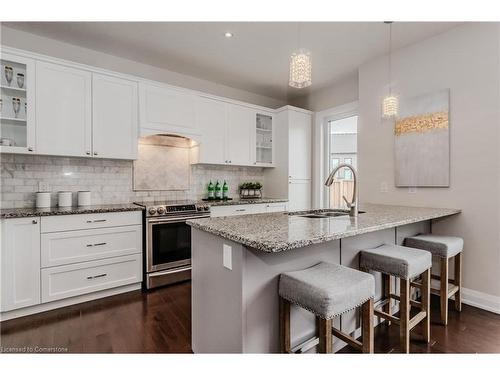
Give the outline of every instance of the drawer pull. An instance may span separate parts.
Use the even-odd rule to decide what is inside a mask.
[[[107,273],[102,273],[104,274],[100,274],[93,276],[88,276],[87,279],[90,280],[91,280],[104,277],[107,276]]]
[[[105,222],[108,220],[106,219],[100,219],[96,220],[88,220],[85,222],[90,223],[94,223]]]
[[[101,242],[103,243],[89,244],[85,245],[88,247],[100,246],[103,246],[107,244],[106,242]]]
[[[242,212],[246,211],[246,209],[236,209],[237,212]]]

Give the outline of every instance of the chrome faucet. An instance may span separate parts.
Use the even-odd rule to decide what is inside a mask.
[[[352,165],[343,163],[335,167],[329,175],[325,182],[325,186],[330,187],[334,180],[334,177],[338,170],[344,168],[348,168],[352,171],[353,175],[354,183],[352,200],[350,203],[345,196],[342,197],[346,203],[350,211],[348,216],[354,217],[358,217],[358,203],[357,180],[357,173],[355,169]]]

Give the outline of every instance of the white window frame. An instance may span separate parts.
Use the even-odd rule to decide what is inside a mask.
[[[329,167],[330,144],[329,140],[330,136],[330,127],[329,122],[334,121],[353,116],[358,116],[358,124],[359,122],[359,108],[358,101],[356,101],[315,113],[315,123],[314,146],[313,193],[313,207],[329,207],[329,189],[323,184],[330,172]]]

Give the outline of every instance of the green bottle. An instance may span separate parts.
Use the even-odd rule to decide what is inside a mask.
[[[213,200],[214,198],[214,186],[211,180],[210,181],[208,185],[208,200]]]
[[[222,198],[225,200],[229,199],[228,198],[228,189],[229,189],[226,181],[224,179],[224,183],[222,189]]]
[[[217,181],[215,187],[215,199],[221,199],[221,185],[217,179]]]

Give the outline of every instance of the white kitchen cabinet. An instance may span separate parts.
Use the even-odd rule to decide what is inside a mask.
[[[311,115],[307,113],[295,111],[288,111],[288,126],[289,138],[288,142],[289,156],[289,176],[293,179],[311,179],[312,159],[312,132]]]
[[[270,213],[277,212],[283,212],[288,211],[288,206],[287,202],[278,202],[274,203],[270,203],[266,204],[266,212]]]
[[[277,110],[273,127],[276,141],[272,143],[275,150],[274,168],[267,169],[264,173],[264,184],[266,195],[276,197],[289,198],[288,210],[306,210],[312,207],[311,193],[312,181],[312,112],[291,106],[287,106]]]
[[[311,180],[290,180],[289,183],[288,195],[289,203],[289,211],[303,210],[307,210],[311,208]]]
[[[201,133],[201,143],[198,147],[198,162],[209,164],[226,164],[227,159],[225,150],[226,128],[226,103],[218,100],[198,96],[196,108],[196,118],[197,126]]]
[[[273,154],[272,139],[273,135],[272,120],[272,113],[260,111],[252,107],[201,96],[197,99],[196,114],[197,127],[200,132],[199,144],[196,148],[195,156],[191,162],[195,163],[227,165],[273,167]]]
[[[36,61],[36,153],[41,154],[72,156],[91,156],[92,102],[92,81],[91,72],[51,63]]]
[[[253,132],[255,121],[255,110],[251,108],[234,104],[227,104],[226,140],[226,156],[228,164],[241,165],[250,165],[254,164],[252,153],[254,148],[252,140],[254,139]]]
[[[212,206],[211,209],[211,217],[234,216],[240,215],[255,214],[267,213],[276,212],[283,212],[287,210],[287,202],[277,202],[275,203],[252,203],[248,204],[234,205]]]
[[[93,73],[92,76],[92,155],[104,158],[129,159],[137,159],[138,137],[138,104],[137,83],[133,81],[123,79],[105,75]]]
[[[55,267],[44,268],[41,272],[41,280],[42,302],[44,303],[66,298],[131,284],[142,282],[142,254],[133,254],[119,257],[79,263]]]
[[[0,137],[12,141],[11,146],[0,146],[0,152],[17,153],[35,153],[36,132],[35,113],[35,61],[31,59],[2,51],[0,64],[1,68],[0,82],[1,94],[0,127]],[[6,78],[5,71],[6,68],[10,68],[12,72],[12,79],[9,84]],[[16,114],[14,105],[15,101],[19,103],[19,108]]]
[[[167,134],[179,134],[188,136],[192,134],[200,134],[196,128],[195,109],[196,96],[189,92],[175,89],[160,85],[156,85],[142,82],[139,86],[139,99],[140,127],[142,128],[155,130]]]
[[[0,306],[2,312],[35,305],[40,303],[40,225],[38,216],[29,218],[9,219],[5,219],[0,222],[2,236],[0,254],[1,284],[1,291]]]

